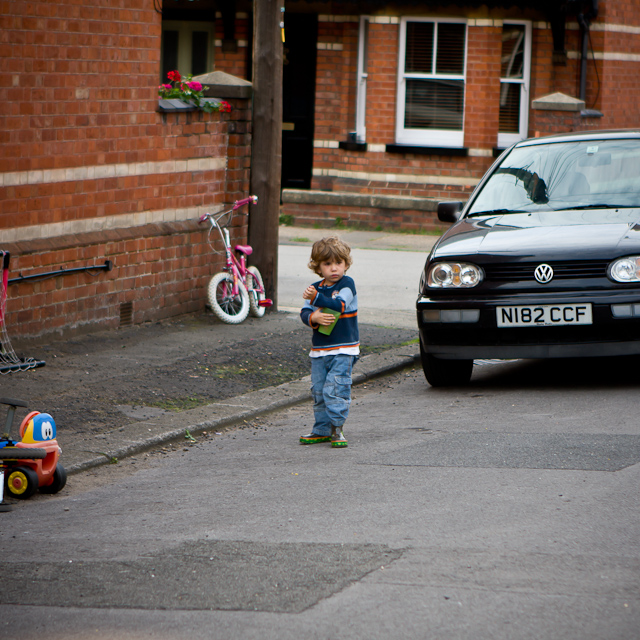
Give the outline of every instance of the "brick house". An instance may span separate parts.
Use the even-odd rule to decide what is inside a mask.
[[[249,189],[250,137],[250,94],[220,85],[214,89],[234,106],[232,113],[211,113],[190,109],[175,111],[160,104],[157,91],[160,80],[163,20],[159,0],[38,0],[18,2],[0,0],[0,250],[11,253],[7,308],[4,320],[11,338],[35,338],[49,334],[67,335],[163,318],[204,309],[208,279],[220,269],[222,257],[213,255],[204,229],[198,225],[198,216],[247,195]],[[237,218],[232,234],[237,242],[247,241],[246,218]]]
[[[575,0],[530,2],[492,0],[447,2],[360,0],[350,2],[286,0],[285,35],[282,212],[298,224],[332,226],[339,219],[342,223],[370,227],[420,229],[438,226],[433,213],[438,199],[465,199],[499,152],[519,139],[562,131],[635,127],[639,125],[640,83],[640,0]],[[249,78],[244,47],[250,46],[251,3],[226,3],[225,30],[215,54],[215,68]]]
[[[218,208],[249,192],[251,94],[220,84],[211,93],[234,104],[232,114],[161,111],[156,88],[170,70],[249,81],[252,77],[253,5],[252,0],[0,0],[0,250],[12,252],[7,321],[12,336],[35,337],[50,333],[65,334],[157,319],[204,308],[206,279],[219,268],[196,221],[200,212]],[[374,228],[430,229],[437,226],[434,210],[439,199],[465,199],[499,152],[517,139],[559,131],[637,126],[640,97],[640,0],[542,0],[537,3],[503,0],[432,2],[424,0],[285,0],[282,177],[282,214],[304,225],[334,226],[337,222]],[[79,272],[42,279],[19,278],[80,268]],[[235,240],[246,240],[247,226],[236,226]],[[83,271],[111,264],[114,268]]]

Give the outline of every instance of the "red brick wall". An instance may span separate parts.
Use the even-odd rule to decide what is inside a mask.
[[[251,81],[248,62],[252,55],[252,49],[251,34],[252,26],[250,22],[252,18],[245,13],[239,14],[235,21],[235,34],[236,45],[235,50],[224,49],[224,33],[222,20],[218,13],[215,25],[215,33],[216,45],[214,53],[214,65],[216,71],[222,71],[243,79]]]
[[[599,64],[601,107],[607,118],[606,123],[613,123],[617,127],[638,127],[640,120],[640,84],[638,80],[640,73],[640,33],[625,33],[607,31],[598,35],[603,42],[605,52],[621,54],[618,60],[607,59]],[[638,29],[640,25],[640,2],[636,0],[621,0],[617,2],[609,2],[600,5],[599,14],[609,23]]]
[[[436,198],[466,198],[475,183],[490,164],[491,158],[464,158],[439,154],[429,155],[387,153],[383,151],[350,151],[329,147],[316,147],[314,151],[314,170],[324,169],[354,173],[363,172],[381,177],[363,180],[337,176],[313,176],[312,188],[335,191],[418,196]],[[348,77],[353,85],[356,77],[358,22],[321,22],[323,41],[331,37],[345,44],[340,58],[335,51],[318,50],[318,63],[319,75],[317,83],[315,140],[346,141],[348,132],[353,130],[354,118],[344,105],[354,98],[349,94],[350,84],[345,85],[344,78]],[[395,133],[399,24],[391,22],[373,22],[369,26],[369,56],[367,90],[367,144],[383,145],[395,143]],[[486,117],[469,121],[467,134],[472,142],[487,138],[486,123],[494,120],[497,133],[497,114],[489,117],[490,108],[483,107]],[[498,103],[499,84],[493,87],[484,70],[472,77],[471,92],[495,93],[495,103]],[[421,177],[425,175],[450,176],[468,182],[460,185],[442,185],[403,179],[403,176]],[[369,226],[388,223],[388,219],[372,213]],[[285,213],[291,216],[302,210],[293,211],[293,204],[287,204]],[[486,45],[481,34],[478,45],[479,49]],[[472,101],[472,109],[476,111],[481,107]],[[395,179],[384,178],[390,174],[396,175]],[[499,70],[499,50],[496,58]],[[489,37],[495,39],[494,29]]]
[[[219,269],[220,259],[212,256],[204,230],[197,225],[197,214],[247,195],[250,151],[250,114],[248,101],[233,101],[236,110],[229,114],[196,112],[162,114],[158,112],[157,83],[159,65],[161,18],[149,0],[37,0],[30,2],[0,2],[0,248],[12,254],[10,278],[113,261],[114,270],[12,284],[8,291],[7,322],[11,336],[32,337],[119,326],[121,305],[131,302],[134,323],[190,312],[205,306],[206,278]],[[246,225],[233,229],[236,240],[246,240]]]
[[[321,205],[297,203],[286,203],[286,213],[294,218],[295,224],[304,227],[327,228],[354,227],[362,229],[387,230],[401,229],[412,232],[425,231],[429,232],[440,231],[449,226],[438,221],[436,212],[406,209],[396,209],[354,206],[350,205]]]
[[[491,149],[496,146],[499,123],[500,83],[501,66],[502,26],[477,26],[468,28],[467,57],[467,71],[465,105],[465,146],[472,148]]]

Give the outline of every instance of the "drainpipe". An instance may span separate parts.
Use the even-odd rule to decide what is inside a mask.
[[[579,98],[586,102],[586,84],[588,55],[589,31],[590,21],[598,15],[598,0],[591,0],[591,6],[586,12],[580,11],[577,16],[578,22],[581,28],[582,38],[581,64],[580,73],[580,79]]]

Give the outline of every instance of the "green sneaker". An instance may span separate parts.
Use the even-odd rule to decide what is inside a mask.
[[[336,448],[348,447],[348,443],[343,433],[341,428],[336,428],[332,428],[331,443],[331,447]]]
[[[300,445],[307,445],[320,443],[331,442],[331,436],[324,436],[313,433],[309,433],[311,434],[305,435],[300,437]]]

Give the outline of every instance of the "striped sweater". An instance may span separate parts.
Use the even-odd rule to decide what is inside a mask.
[[[357,318],[357,295],[354,281],[351,277],[344,275],[336,284],[330,285],[323,280],[312,284],[318,292],[314,300],[306,300],[300,314],[303,322],[314,329],[312,340],[312,356],[325,355],[333,355],[337,353],[350,353],[354,355],[359,352],[359,334]],[[318,308],[327,308],[341,312],[339,318],[330,335],[326,335],[318,331],[318,326],[310,323],[310,316]]]

